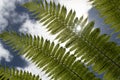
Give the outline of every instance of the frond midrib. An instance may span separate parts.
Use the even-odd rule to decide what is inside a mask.
[[[88,72],[90,71],[81,63],[81,61],[75,61],[76,57],[75,59],[74,55],[71,55],[67,53],[65,54],[68,54],[67,58],[67,61],[66,61],[65,61],[66,59],[63,55],[64,59],[62,60],[57,59],[57,56],[54,57],[54,53],[53,55],[48,55],[49,53],[47,55],[46,51],[51,53],[51,51],[47,51],[50,49],[48,47],[48,49],[44,51],[45,48],[43,48],[43,49],[41,48],[46,45],[44,44],[48,44],[47,43],[43,43],[42,45],[44,45],[41,47],[40,48],[38,45],[39,41],[38,43],[35,42],[38,41],[39,38],[36,39],[35,35],[33,39],[32,37],[28,35],[26,36],[22,34],[23,35],[16,34],[13,32],[6,32],[2,34],[2,37],[0,34],[0,38],[1,36],[3,40],[4,41],[12,47],[13,47],[14,50],[21,50],[18,52],[20,52],[19,54],[25,55],[26,58],[30,59],[39,67],[40,67],[39,62],[39,60],[42,58],[39,58],[39,53],[43,52],[42,53],[41,57],[42,56],[47,59],[50,60],[54,61],[55,63],[59,63],[60,67],[61,67],[67,71],[69,72],[66,74],[70,74],[73,79],[75,78],[76,79],[84,80],[85,77],[86,79],[86,77],[82,75],[81,77],[82,72],[83,73],[86,73],[83,75],[86,75],[90,77],[91,77],[91,79],[99,80],[96,78],[95,77],[92,72]],[[72,60],[71,59],[73,60],[70,63],[68,60]],[[48,42],[49,47],[51,46],[49,42]],[[77,69],[79,66],[80,70]],[[59,48],[56,49],[59,50],[60,46]],[[61,73],[63,71],[62,69]],[[61,72],[57,73],[60,74],[60,73]],[[43,42],[40,41],[41,43]],[[18,44],[20,45],[15,45]],[[37,54],[32,54],[35,53]],[[68,62],[68,64],[66,63],[67,62]],[[54,49],[53,47],[52,49]],[[22,53],[21,51],[22,49]],[[79,62],[79,64],[77,63]],[[12,36],[14,37],[11,37]],[[56,51],[55,52],[56,54]],[[63,62],[60,62],[61,61]],[[71,63],[72,62],[74,63]],[[48,64],[49,66],[49,63]],[[76,71],[77,70],[79,71]]]
[[[81,40],[82,40],[87,44],[91,47],[94,47],[92,48],[99,52],[99,54],[101,54],[113,63],[119,68],[120,68],[120,66],[117,62],[116,64],[116,61],[113,61],[109,56],[105,55],[105,51],[104,53],[103,51],[99,46],[99,48],[92,43],[84,37],[82,36],[81,35]],[[110,48],[109,50],[112,52]],[[80,36],[79,35],[79,37],[80,37]],[[85,40],[86,41],[84,41],[84,40]]]
[[[102,55],[107,58],[107,59],[113,63],[119,68],[120,68],[120,66],[116,61],[112,60],[109,56],[105,55],[106,52],[105,52],[99,47],[95,45],[82,35],[80,35],[80,36],[75,33],[74,33],[72,29],[70,30],[68,26],[66,29],[68,29],[66,30],[71,32],[71,36],[72,34],[75,35],[76,35],[77,39],[78,37],[80,41],[81,40],[88,45],[94,49],[101,55]],[[64,20],[59,19],[58,21],[62,24],[62,21]],[[63,26],[67,26],[69,25],[64,25],[63,23]],[[111,49],[108,50],[111,51]],[[69,26],[71,26],[70,24]],[[61,27],[62,27],[62,26],[61,25]]]
[[[60,62],[57,58],[52,55],[47,55],[46,52],[45,54],[43,50],[34,45],[26,44],[27,43],[23,41],[22,43],[23,43],[27,46],[32,47],[34,50],[39,51],[39,50],[43,52],[43,54],[47,57],[51,57],[51,61],[53,59],[66,69],[74,74],[78,77],[79,77],[80,80],[84,80],[80,77],[82,76],[78,76],[80,75],[74,71],[67,66],[62,62]],[[48,52],[50,52],[49,50]],[[67,53],[66,52],[66,54],[67,54]],[[71,64],[71,66],[72,66],[72,65]],[[38,65],[38,67],[39,67],[39,66]]]

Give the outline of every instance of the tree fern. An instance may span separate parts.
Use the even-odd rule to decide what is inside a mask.
[[[120,31],[120,0],[101,0],[103,1],[99,0],[90,0],[98,11],[100,12],[101,16],[105,18],[105,21],[106,23],[111,25],[111,28],[114,28],[116,32],[117,31]]]
[[[39,76],[32,75],[31,73],[20,70],[21,71],[14,69],[10,69],[6,67],[4,69],[1,65],[0,67],[0,80],[23,80],[21,79],[26,80],[40,80]]]
[[[1,34],[0,33],[0,38],[12,47],[13,47],[14,50],[19,50],[19,54],[25,55],[26,57],[30,59],[40,68],[42,68],[45,73],[52,78],[56,80],[56,79],[59,80],[90,80],[99,80],[81,63],[81,61],[75,59],[77,58],[73,56],[75,55],[70,55],[70,52],[67,52],[65,55],[65,49],[59,46],[59,44],[56,45],[52,42],[51,44],[49,40],[44,40],[41,36],[41,38],[37,36],[32,37],[32,36],[27,34],[25,35],[22,34],[20,35],[14,32],[5,32]]]
[[[61,43],[67,41],[66,45],[67,49],[68,47],[72,50],[76,50],[75,56],[77,57],[81,57],[81,55],[85,63],[89,64],[87,65],[92,65],[92,67],[95,71],[99,73],[103,73],[104,71],[104,79],[109,80],[109,79],[114,80],[119,80],[120,78],[120,46],[118,46],[113,42],[109,42],[109,36],[105,35],[106,34],[101,35],[100,32],[99,28],[95,29],[93,27],[94,23],[92,22],[91,22],[87,24],[87,19],[85,20],[84,21],[82,16],[79,20],[76,16],[75,18],[75,11],[69,11],[67,15],[67,9],[63,6],[60,6],[60,4],[56,5],[55,4],[54,2],[50,2],[50,4],[49,5],[46,1],[44,2],[39,2],[31,1],[33,2],[29,2],[23,5],[25,7],[34,14],[36,18],[45,25],[47,25],[47,29],[53,34],[59,33],[56,39],[60,39],[59,40]],[[76,26],[81,26],[81,30],[77,32],[74,30],[78,27]]]

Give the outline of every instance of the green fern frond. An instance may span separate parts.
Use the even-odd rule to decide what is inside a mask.
[[[45,25],[47,25],[47,29],[53,34],[59,33],[59,34],[56,39],[59,39],[60,42],[66,42],[67,40],[66,47],[68,47],[72,50],[76,50],[75,56],[77,57],[81,57],[82,55],[82,60],[88,64],[89,65],[93,65],[93,68],[96,72],[101,73],[105,72],[104,78],[107,80],[111,79],[112,80],[119,80],[120,72],[120,46],[118,46],[113,42],[109,42],[109,36],[105,35],[106,34],[101,35],[100,32],[99,28],[95,29],[93,28],[94,24],[94,22],[91,22],[87,24],[87,19],[85,20],[84,21],[82,16],[79,20],[76,16],[75,18],[75,12],[71,10],[72,11],[68,12],[68,15],[66,9],[64,6],[60,6],[60,4],[56,5],[55,4],[54,2],[50,2],[50,6],[45,0],[45,3],[43,2],[38,3],[34,2],[29,2],[24,4],[24,8],[25,7],[30,11]],[[77,32],[74,30],[79,26],[81,26],[81,30]],[[48,7],[49,6],[51,7]]]
[[[20,34],[22,35],[17,34],[14,32],[5,32],[1,34],[0,33],[0,38],[13,48],[15,50],[19,50],[19,53],[23,55],[29,59],[30,59],[40,68],[42,68],[45,73],[52,78],[56,80],[92,80],[100,80],[94,76],[94,74],[89,71],[81,62],[81,61],[75,59],[77,58],[73,56],[75,55],[70,55],[70,52],[65,53],[65,49],[59,46],[59,44],[57,45],[53,44],[55,43],[50,43],[50,41],[46,40],[44,40],[41,36],[41,38],[37,36],[31,37],[33,36],[26,34],[27,35]]]
[[[25,71],[19,70],[21,71],[14,69],[10,69],[6,67],[4,69],[1,65],[0,68],[0,80],[41,80],[39,77],[39,76],[32,75],[31,73]]]
[[[97,10],[100,12],[101,16],[105,18],[105,22],[108,24],[110,24],[112,28],[113,28],[117,31],[120,31],[120,0],[90,0]]]

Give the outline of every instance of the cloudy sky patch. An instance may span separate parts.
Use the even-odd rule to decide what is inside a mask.
[[[0,44],[0,62],[2,58],[5,58],[5,61],[9,62],[12,58],[14,56],[9,55],[9,51],[3,47],[1,43]]]
[[[89,4],[88,0],[58,0],[59,3],[66,6],[69,11],[71,9],[76,11],[76,16],[80,17],[81,16],[87,17],[88,16],[88,12],[92,7],[90,3]],[[54,0],[54,1],[55,1],[56,0]]]

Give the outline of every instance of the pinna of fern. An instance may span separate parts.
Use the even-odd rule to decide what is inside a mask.
[[[70,10],[67,15],[67,9],[59,4],[57,5],[53,2],[48,3],[46,0],[44,1],[40,1],[38,0],[38,2],[34,1],[29,2],[24,4],[23,6],[29,10],[40,22],[47,26],[46,28],[53,34],[57,34],[58,32],[58,35],[56,39],[58,39],[60,43],[66,42],[67,40],[66,46],[68,49],[69,47],[71,51],[74,50],[76,51],[74,55],[77,57],[82,57],[81,60],[84,60],[84,63],[87,63],[88,67],[90,65],[92,65],[93,70],[100,74],[103,73],[104,73],[104,79],[109,80],[119,80],[120,78],[120,45],[119,47],[116,43],[112,42],[109,41],[110,36],[109,36],[105,34],[100,34],[100,30],[98,28],[94,29],[93,26],[94,26],[94,22],[87,23],[87,19],[84,20],[82,16],[81,18],[76,17],[75,12],[75,11]],[[76,33],[74,29],[78,26],[81,26],[81,30],[77,32]]]
[[[0,66],[0,80],[23,80],[21,79],[26,80],[42,80],[38,77],[40,76],[31,75],[33,74],[25,71],[19,70],[17,70],[13,68],[11,68]]]
[[[6,42],[6,44],[10,45],[14,50],[18,50],[20,55],[25,55],[26,58],[31,59],[40,69],[41,67],[43,71],[51,77],[51,79],[64,80],[95,80],[99,80],[99,78],[96,78],[93,73],[88,70],[80,60],[76,60],[76,56],[75,58],[74,55],[71,55],[70,52],[65,53],[65,49],[59,46],[59,44],[55,45],[54,42],[50,43],[50,41],[46,40],[44,40],[41,36],[41,38],[37,36],[32,37],[31,35],[25,34],[27,35],[22,34],[18,34],[14,32],[5,32],[1,34],[0,33],[0,38],[2,38],[2,40]]]

